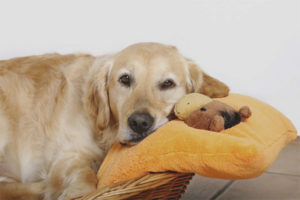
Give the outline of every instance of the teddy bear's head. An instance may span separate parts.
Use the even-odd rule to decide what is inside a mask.
[[[192,113],[185,119],[185,123],[190,126],[195,128],[209,130],[218,132],[224,129],[230,128],[240,123],[241,121],[250,116],[250,111],[248,107],[243,107],[237,112],[230,106],[221,102],[217,101],[212,101],[199,109],[199,110],[195,111]]]
[[[215,131],[220,131],[224,129],[230,128],[235,125],[239,123],[249,117],[250,117],[251,113],[250,109],[246,106],[242,107],[238,112],[236,111],[230,106],[219,101],[209,99],[205,96],[200,94],[194,94],[191,96],[189,95],[179,100],[177,107],[175,107],[175,114],[177,115],[179,114],[180,119],[183,119],[187,125],[195,128],[208,130]]]

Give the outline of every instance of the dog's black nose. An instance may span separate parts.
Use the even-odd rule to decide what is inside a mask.
[[[146,113],[132,113],[128,119],[128,124],[131,129],[135,132],[141,134],[145,133],[152,127],[154,120],[154,119],[150,114]]]

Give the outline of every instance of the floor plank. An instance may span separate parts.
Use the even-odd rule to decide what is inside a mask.
[[[296,140],[288,144],[281,152],[276,160],[268,171],[268,172],[293,175],[299,175],[300,177],[300,138],[299,136]]]
[[[300,200],[300,176],[292,176],[266,173],[261,176],[257,178],[245,180],[236,181],[221,195],[216,200],[255,200],[259,199],[268,200]]]
[[[231,181],[226,180],[209,178],[198,176],[200,175],[195,175],[191,181],[187,189],[185,194],[183,195],[181,199],[184,200],[210,199],[220,190],[228,183]]]

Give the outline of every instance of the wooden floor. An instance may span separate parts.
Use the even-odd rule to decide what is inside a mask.
[[[260,177],[246,180],[239,180],[235,181],[216,179],[201,177],[197,175],[193,178],[187,189],[185,194],[180,198],[183,200],[252,200],[300,200],[300,137],[299,137],[284,148],[270,169]]]

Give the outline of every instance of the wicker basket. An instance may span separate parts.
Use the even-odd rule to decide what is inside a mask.
[[[125,181],[120,182],[101,188],[94,192],[84,196],[80,196],[72,199],[75,200],[119,200],[123,199],[138,200],[143,200],[158,199],[162,200],[171,199],[179,199],[184,192],[186,188],[194,174],[190,173],[165,172],[163,173],[150,173],[143,176]]]

